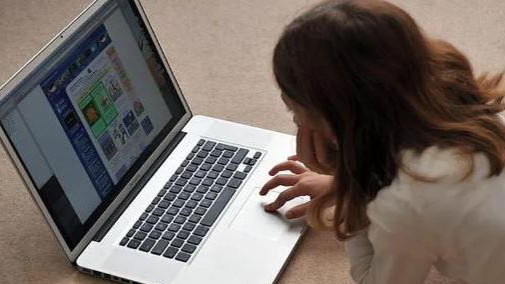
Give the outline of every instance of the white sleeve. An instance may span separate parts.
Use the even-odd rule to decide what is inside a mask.
[[[368,238],[369,230],[363,231],[346,243],[349,259],[351,266],[351,275],[355,282],[361,284],[394,284],[398,283],[423,284],[435,259],[435,256],[416,246],[418,245],[393,234],[383,231],[379,228],[370,228],[373,232],[373,243]]]
[[[368,206],[367,214],[371,222],[368,228],[360,232],[353,238],[348,241],[346,245],[351,267],[351,276],[358,284],[394,284],[399,283],[422,284],[426,278],[432,265],[437,260],[437,241],[432,237],[431,230],[425,227],[425,215],[412,205],[411,196],[406,196],[398,191],[384,190]]]

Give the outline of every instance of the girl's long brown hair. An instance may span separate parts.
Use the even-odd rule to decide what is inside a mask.
[[[390,185],[401,167],[401,150],[410,149],[419,153],[430,146],[455,147],[465,156],[481,151],[488,159],[490,164],[490,176],[501,174],[505,159],[505,128],[498,114],[505,109],[501,102],[504,92],[499,88],[503,74],[475,78],[470,64],[466,57],[449,43],[424,36],[417,24],[406,12],[394,5],[383,1],[349,1],[325,1],[298,17],[286,27],[274,50],[273,65],[275,77],[282,92],[299,105],[317,114],[327,122],[338,141],[340,150],[335,156],[335,185],[333,191],[315,200],[309,217],[322,227],[323,208],[330,204],[335,206],[334,225],[338,239],[345,240],[369,224],[366,214],[367,205],[381,189]]]

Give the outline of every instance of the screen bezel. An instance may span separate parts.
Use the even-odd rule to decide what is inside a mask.
[[[152,43],[161,61],[162,65],[166,70],[170,80],[183,107],[184,113],[181,118],[164,138],[143,164],[116,196],[77,244],[71,249],[63,237],[48,209],[43,202],[35,185],[16,151],[2,127],[0,127],[0,139],[10,157],[35,201],[41,210],[45,218],[51,227],[69,260],[74,261],[109,217],[133,189],[139,180],[156,160],[174,137],[187,123],[192,116],[191,112],[156,37],[138,0],[127,0],[133,10],[139,17],[140,23],[147,32],[148,39]],[[95,0],[79,15],[59,33],[29,61],[0,88],[0,103],[4,100],[35,72],[40,65],[52,56],[88,24],[107,7],[111,0]]]

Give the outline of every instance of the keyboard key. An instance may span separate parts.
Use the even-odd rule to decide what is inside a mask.
[[[175,175],[172,175],[169,181],[170,182],[175,182],[177,180],[178,176],[179,175],[173,174]]]
[[[196,186],[189,184],[190,185],[186,185],[185,189],[184,187],[184,192],[186,192],[191,193],[195,191],[196,187]]]
[[[178,250],[178,248],[174,247],[169,247],[165,252],[163,255],[163,256],[168,258],[172,258],[177,254]]]
[[[165,212],[171,215],[177,215],[177,213],[178,213],[180,209],[172,206],[173,207],[171,207]]]
[[[144,224],[140,229],[140,231],[146,232],[150,232],[153,228],[153,225],[149,224]]]
[[[195,235],[200,237],[204,237],[207,233],[209,230],[209,228],[202,226],[197,226],[197,227],[193,233]]]
[[[216,180],[216,184],[221,185],[225,185],[228,181],[228,179],[226,178],[221,177]]]
[[[190,193],[186,192],[181,192],[183,193],[179,194],[179,199],[184,200],[185,200],[189,199],[190,195]]]
[[[193,236],[190,236],[188,240],[186,241],[191,244],[196,245],[200,244],[200,243],[202,240],[202,238],[195,235],[191,235]]]
[[[200,169],[201,170],[205,171],[209,171],[211,169],[211,165],[209,164],[205,164],[201,166]]]
[[[205,186],[199,186],[196,192],[199,193],[206,193],[209,189],[209,187]]]
[[[229,160],[228,158],[221,158],[216,162],[219,164],[224,165],[228,164]]]
[[[168,228],[169,231],[175,232],[180,231],[178,230],[182,227],[180,226],[182,225],[174,224],[175,223],[171,224]]]
[[[223,153],[223,157],[228,158],[232,158],[234,154],[234,153],[230,151],[226,151]]]
[[[202,207],[199,207],[195,209],[194,213],[198,215],[204,215],[206,211],[206,209]]]
[[[211,203],[212,205],[212,201],[210,200],[204,199],[206,200],[203,200],[200,204],[200,206],[207,208],[210,207]]]
[[[216,199],[217,195],[215,192],[210,192],[206,194],[205,198],[211,200],[212,200]]]
[[[184,168],[183,167],[179,167],[176,171],[175,174],[179,175],[180,174],[184,171]]]
[[[205,177],[206,173],[207,172],[203,171],[200,170],[195,173],[195,177],[200,178],[201,178]]]
[[[226,170],[221,173],[221,177],[226,178],[230,178],[232,176],[233,172],[229,170]]]
[[[177,180],[175,183],[177,185],[182,187],[182,186],[186,185],[186,184],[188,181],[188,179],[182,178],[182,177],[178,179]]]
[[[191,162],[191,164],[198,165],[202,164],[203,163],[203,159],[201,158],[194,158]]]
[[[194,158],[195,154],[193,153],[192,153],[188,154],[188,156],[186,158],[186,160],[192,160]]]
[[[198,166],[193,164],[191,165],[189,165],[186,169],[187,171],[194,172],[198,169]]]
[[[220,150],[225,150],[225,145],[221,143],[218,143],[215,148],[215,149]]]
[[[164,186],[164,189],[166,189],[170,188],[173,184],[173,182],[169,182],[171,181],[167,182]]]
[[[142,244],[139,249],[146,252],[150,251],[153,246],[155,245],[156,241],[151,239],[146,239]]]
[[[173,193],[169,193],[164,196],[164,200],[171,201],[175,200],[176,196],[177,195]]]
[[[215,164],[217,160],[217,158],[215,157],[208,157],[205,161],[205,163],[211,164]]]
[[[149,234],[149,238],[155,239],[159,239],[161,237],[162,233],[160,231],[154,230]]]
[[[134,239],[140,240],[144,240],[147,236],[148,235],[144,232],[138,231],[140,232],[138,232],[134,235]]]
[[[250,162],[252,159],[250,158],[246,158],[243,162],[245,163],[243,164],[250,165],[251,165]]]
[[[173,206],[179,208],[184,206],[185,201],[181,199],[178,199],[173,202]]]
[[[197,204],[198,204],[197,201],[193,200],[191,200],[187,202],[185,206],[187,208],[192,209],[196,208]]]
[[[216,144],[216,143],[211,141],[207,141],[203,147],[202,146],[202,150],[209,151],[211,151],[214,147]]]
[[[214,167],[212,169],[213,171],[220,172],[224,169],[224,166],[222,165],[216,164],[218,165],[214,165]]]
[[[189,253],[193,253],[196,249],[196,246],[194,245],[189,244],[185,244],[181,249],[181,251]]]
[[[184,240],[177,238],[176,238],[172,241],[171,245],[175,247],[179,248],[184,244]]]
[[[183,227],[184,230],[188,231],[192,231],[196,226],[195,224],[191,223],[186,223]]]
[[[167,230],[165,229],[169,226],[167,224],[163,223],[158,223],[155,227],[156,230],[162,231]],[[169,214],[168,216],[170,216]]]
[[[124,237],[121,241],[120,244],[121,246],[125,246],[128,242],[130,239],[128,237]]]
[[[255,158],[253,159],[259,159],[261,157],[262,153],[260,152],[256,152],[253,157]]]
[[[209,152],[205,151],[201,151],[196,155],[199,159],[200,158],[204,159],[208,156]]]
[[[157,209],[154,209],[152,214],[159,217],[160,215],[161,217],[164,213],[164,210],[160,208],[155,208]]]
[[[131,237],[135,234],[135,230],[134,229],[130,229],[126,235],[129,239]]]
[[[188,238],[190,234],[190,232],[183,230],[182,230],[177,234],[177,238],[184,239],[184,240]]]
[[[248,173],[252,170],[252,166],[246,166],[244,170],[245,173]]]
[[[241,179],[233,178],[233,180],[232,178],[228,184],[229,187],[237,189],[235,188],[237,188],[241,185],[242,181]]]
[[[187,218],[186,218],[182,216],[178,216],[174,219],[174,223],[180,224],[184,224],[185,223]]]
[[[140,228],[141,224],[142,226],[142,221],[138,220],[139,221],[136,221],[133,227],[133,228],[137,229]]]
[[[191,200],[198,201],[200,201],[203,197],[203,195],[199,193],[194,193],[191,198]]]
[[[166,209],[170,206],[170,202],[169,202],[165,200],[161,201],[158,205],[158,207],[162,209]]]
[[[159,241],[158,241],[152,250],[151,253],[157,255],[161,255],[167,246],[168,246],[169,242],[170,241],[165,240],[161,240]]]
[[[249,151],[249,150],[241,148],[235,155],[230,162],[236,164],[240,164],[243,160]]]
[[[133,239],[127,244],[129,245],[126,245],[130,248],[136,249],[140,246],[141,242],[139,240]]]
[[[192,177],[193,173],[188,171],[186,171],[180,176],[186,179],[190,179]]]
[[[174,218],[174,216],[167,214],[166,214],[162,217],[161,222],[167,223],[170,223]]]
[[[221,150],[216,149],[214,150],[210,153],[210,157],[211,156],[216,158],[221,156],[222,152]]]
[[[177,194],[181,192],[182,191],[182,187],[180,186],[174,186],[168,190],[172,193]]]
[[[180,215],[184,216],[188,217],[187,216],[191,215],[192,211],[191,209],[184,207],[186,208],[182,208],[180,212]]]
[[[179,252],[181,253],[178,253],[175,259],[182,262],[186,262],[190,259],[191,255],[183,252]]]
[[[166,232],[162,235],[162,239],[168,240],[172,240],[175,236],[175,233],[173,232],[168,231]]]
[[[197,144],[197,146],[202,146],[206,141],[204,139],[200,139]]]
[[[159,220],[159,218],[154,216],[150,216],[146,219],[146,223],[152,224],[156,224]]]
[[[196,186],[200,184],[202,180],[201,178],[195,178],[197,177],[193,178],[189,181],[189,184],[194,185]]]
[[[145,221],[144,220],[149,216],[145,211],[144,214],[143,212],[139,218],[139,220]]]
[[[252,166],[258,161],[255,159],[251,159],[250,161],[249,159],[248,165]]]
[[[235,172],[234,177],[235,178],[240,179],[242,180],[246,178],[247,174],[246,174],[242,172]]]
[[[228,170],[233,171],[237,170],[238,166],[238,164],[235,164],[231,163],[225,168]]]
[[[165,189],[164,189],[160,190],[160,192],[158,193],[158,197],[162,198],[166,193],[168,191]]]
[[[205,186],[209,186],[213,184],[214,180],[209,178],[207,178],[203,180],[202,185]]]
[[[231,151],[233,151],[234,152],[238,150],[238,147],[229,145],[225,145],[225,149]]]
[[[221,191],[223,188],[224,187],[219,185],[215,185],[211,187],[210,191],[216,193],[222,192]]]
[[[218,197],[203,219],[202,218],[201,224],[207,226],[211,227],[220,214],[226,206],[235,192],[232,188],[226,187]]]
[[[216,179],[218,177],[219,173],[215,171],[212,171],[206,176],[211,179]]]
[[[189,163],[189,162],[190,161],[186,160],[182,162],[184,163],[181,164],[182,167],[186,167]]]
[[[196,223],[198,223],[201,219],[202,217],[198,215],[195,214],[193,215],[189,218],[189,222]]]

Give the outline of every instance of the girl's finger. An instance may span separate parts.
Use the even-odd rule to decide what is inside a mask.
[[[299,159],[297,155],[291,155],[293,156],[289,156],[287,159],[291,161],[299,161]]]
[[[295,174],[300,174],[305,172],[308,170],[304,166],[297,162],[288,160],[288,161],[283,162],[275,166],[269,171],[269,175],[273,176],[277,174],[278,172],[288,170]]]
[[[296,184],[298,182],[299,178],[297,175],[293,175],[281,174],[274,177],[265,184],[260,191],[260,195],[264,195],[268,193],[270,190],[282,185],[283,186],[292,186]]]
[[[292,208],[286,212],[286,218],[290,219],[294,219],[299,218],[305,216],[308,209],[310,205],[308,201],[307,203],[301,204],[296,206]]]
[[[275,201],[265,206],[265,210],[270,212],[275,211],[281,207],[287,202],[297,197],[307,195],[307,193],[296,186],[294,186],[279,194]]]

